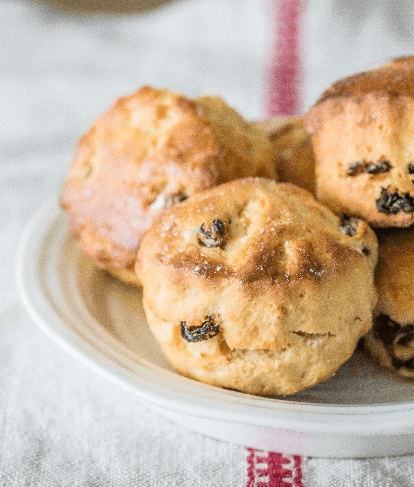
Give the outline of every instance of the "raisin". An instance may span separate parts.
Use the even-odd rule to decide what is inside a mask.
[[[388,172],[391,168],[391,164],[386,160],[382,160],[376,163],[372,162],[358,161],[350,164],[347,171],[347,175],[351,176],[355,176],[363,173],[374,174],[372,175]]]
[[[406,361],[405,360],[403,367],[407,369],[414,370],[414,358],[410,359]]]
[[[414,338],[414,325],[410,324],[402,326],[393,320],[387,315],[381,314],[376,319],[374,331],[377,337],[387,346],[396,345],[405,346],[407,347]]]
[[[395,337],[394,342],[395,345],[400,345],[402,346],[409,347],[411,342],[414,340],[414,325],[413,327],[412,323],[401,328],[401,332]]]
[[[365,171],[366,173],[371,174],[376,174],[388,172],[390,170],[391,166],[389,162],[385,160],[384,160],[377,163],[372,163],[367,166],[366,165]]]
[[[164,208],[168,208],[174,205],[179,202],[186,200],[188,197],[185,193],[179,192],[181,193],[176,193],[170,194],[165,197],[165,201]]]
[[[359,161],[352,163],[348,166],[347,175],[352,176],[358,175],[364,172],[364,163]]]
[[[395,214],[401,211],[408,213],[414,211],[414,200],[408,192],[403,196],[399,195],[398,192],[390,193],[386,188],[382,188],[380,198],[376,201],[376,205],[379,212],[389,214]]]
[[[192,343],[210,339],[217,335],[220,331],[219,326],[215,324],[214,319],[210,316],[206,316],[203,322],[200,326],[196,327],[189,327],[185,321],[181,321],[180,326],[180,331],[181,337],[185,339],[188,342]]]
[[[341,230],[344,234],[352,237],[353,236],[357,233],[357,231],[359,223],[359,219],[357,218],[352,217],[348,215],[344,214],[341,220]]]
[[[368,256],[370,255],[370,251],[367,247],[363,247],[361,251],[362,251],[363,255]]]
[[[386,346],[392,345],[394,338],[401,329],[401,326],[387,315],[381,314],[376,318],[374,330],[376,337],[380,339]]]
[[[223,222],[219,219],[215,219],[209,227],[204,222],[200,227],[198,233],[198,239],[201,244],[205,246],[210,248],[215,247],[220,247],[223,243],[223,238],[225,231],[225,226]]]
[[[402,360],[395,357],[393,357],[392,360],[392,364],[395,369],[405,368],[410,370],[414,370],[414,358],[412,358],[408,360]]]
[[[414,162],[413,162],[409,164],[408,169],[409,174],[414,174]]]
[[[404,361],[395,357],[392,357],[392,364],[393,368],[398,370],[399,369],[403,367],[404,367]]]

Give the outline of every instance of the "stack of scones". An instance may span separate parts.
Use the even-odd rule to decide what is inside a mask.
[[[218,97],[207,96],[191,99],[165,89],[144,87],[132,95],[118,99],[110,109],[99,118],[79,142],[64,185],[61,202],[81,251],[96,264],[126,283],[143,288],[143,303],[149,328],[172,366],[181,374],[212,385],[263,396],[294,394],[331,377],[352,355],[362,337],[366,349],[377,362],[403,376],[414,377],[414,297],[410,277],[414,269],[414,161],[414,57],[399,58],[377,68],[339,81],[328,88],[304,116],[250,123]]]

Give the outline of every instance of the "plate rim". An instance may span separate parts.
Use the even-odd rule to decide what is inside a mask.
[[[48,198],[36,211],[26,225],[21,237],[16,254],[15,278],[19,296],[30,316],[43,331],[60,346],[90,368],[132,392],[145,402],[156,407],[202,418],[308,433],[321,433],[331,435],[371,436],[400,434],[405,435],[414,433],[414,400],[396,404],[341,405],[299,402],[253,396],[199,383],[191,379],[183,378],[177,373],[166,371],[166,377],[161,377],[149,369],[143,370],[141,364],[140,377],[125,371],[111,358],[103,357],[101,351],[93,349],[88,343],[80,350],[75,334],[50,306],[39,288],[34,286],[38,253],[41,246],[45,245],[45,235],[53,224],[67,218],[64,211],[60,206],[58,197],[55,195]],[[71,343],[58,332],[65,328],[74,339]],[[102,362],[102,358],[108,361],[107,366]],[[39,309],[39,303],[43,305],[45,309]]]

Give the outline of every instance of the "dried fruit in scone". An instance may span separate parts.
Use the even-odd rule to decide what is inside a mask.
[[[250,176],[275,177],[273,147],[264,131],[248,123],[219,97],[205,96],[192,99],[165,89],[156,89],[146,86],[132,95],[117,99],[111,108],[97,120],[79,142],[64,185],[62,203],[67,212],[71,229],[84,253],[90,256],[99,267],[106,269],[126,281],[137,282],[133,269],[137,249],[143,234],[162,211],[202,190],[236,178]]]
[[[255,122],[259,127],[263,128],[268,135],[272,143],[275,150],[276,159],[276,168],[279,182],[288,182],[299,186],[308,190],[314,195],[316,191],[315,172],[315,164],[312,146],[310,138],[305,130],[303,117],[299,116],[292,116],[288,117],[275,117],[259,122]]]
[[[291,394],[307,388],[331,376],[351,356],[361,336],[368,332],[372,324],[372,310],[376,301],[373,279],[377,253],[376,235],[364,221],[348,217],[340,218],[316,201],[308,191],[290,184],[274,182],[260,178],[246,178],[224,184],[200,193],[164,212],[145,235],[138,253],[136,268],[144,287],[143,301],[149,327],[171,363],[183,375],[214,385],[264,396]]]
[[[408,227],[414,223],[414,57],[398,58],[376,69],[358,74],[338,81],[325,91],[320,99],[309,111],[306,117],[305,126],[311,137],[316,161],[316,182],[318,199],[338,213],[344,212],[358,216],[377,227]]]
[[[414,378],[414,289],[413,285],[414,265],[414,228],[406,229],[388,229],[377,232],[378,240],[378,263],[375,273],[375,283],[378,293],[378,302],[375,312],[374,326],[364,339],[364,345],[374,359],[381,365],[396,372],[400,376]]]

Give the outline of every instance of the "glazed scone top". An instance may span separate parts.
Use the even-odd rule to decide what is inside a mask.
[[[373,289],[373,269],[376,263],[377,245],[375,234],[364,221],[338,217],[317,202],[310,193],[293,185],[256,178],[248,178],[229,183],[203,192],[163,213],[144,237],[137,259],[136,270],[144,285],[144,301],[150,309],[159,310],[157,299],[168,304],[168,321],[179,322],[185,319],[189,326],[198,326],[201,318],[208,315],[222,315],[224,322],[234,323],[224,330],[226,343],[231,349],[280,350],[288,346],[294,332],[300,336],[331,333],[335,335],[352,333],[352,322],[362,320],[366,332],[370,325],[370,314],[376,298]],[[263,317],[257,310],[263,309]]]
[[[193,100],[165,89],[159,90],[146,86],[130,96],[118,98],[110,109],[100,117],[79,142],[64,187],[62,205],[67,211],[72,231],[80,243],[80,248],[102,267],[124,268],[133,264],[140,239],[161,210],[201,190],[235,178],[249,175],[275,178],[274,153],[270,143],[264,132],[251,126],[219,97],[200,97]]]
[[[317,194],[319,199],[337,213],[346,212],[361,217],[376,227],[406,227],[414,224],[414,57],[407,57],[395,60],[378,68],[346,78],[335,83],[323,93],[320,99],[306,114],[305,127],[311,137],[316,161]]]
[[[414,57],[409,56],[394,59],[374,69],[353,75],[340,80],[334,83],[328,88],[324,92],[316,104],[321,103],[329,98],[332,99],[339,97],[343,97],[358,96],[377,92],[382,93],[386,93],[391,96],[401,96],[414,97]]]

